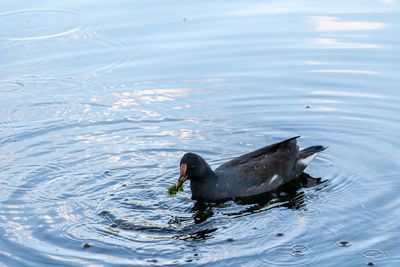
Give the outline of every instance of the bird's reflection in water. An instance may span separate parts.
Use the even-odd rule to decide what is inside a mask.
[[[302,175],[297,179],[278,188],[277,190],[253,197],[247,198],[235,199],[234,202],[235,203],[241,206],[247,206],[245,208],[238,211],[222,212],[224,216],[235,217],[239,217],[264,211],[272,208],[281,207],[297,210],[304,207],[306,205],[305,198],[305,192],[299,189],[308,188],[319,185],[316,190],[322,189],[325,185],[326,180],[324,181],[320,178],[315,178],[306,173],[302,173]],[[190,208],[189,212],[193,214],[191,218],[174,218],[177,220],[192,220],[192,227],[195,228],[191,232],[175,236],[175,238],[183,240],[191,240],[211,238],[213,232],[217,231],[217,227],[208,224],[207,220],[213,217],[215,213],[214,209],[222,209],[231,206],[233,202],[220,202],[215,203],[197,202]]]

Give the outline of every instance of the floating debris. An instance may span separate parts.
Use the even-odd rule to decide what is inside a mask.
[[[339,242],[336,244],[340,247],[349,247],[351,246],[351,242],[346,240],[344,240]]]
[[[109,227],[105,227],[106,231],[108,231],[108,232],[116,234],[120,232],[118,229],[113,228]]]
[[[85,249],[91,247],[92,245],[87,242],[84,242],[82,245],[83,248]]]

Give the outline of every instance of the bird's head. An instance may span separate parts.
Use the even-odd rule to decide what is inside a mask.
[[[187,153],[181,158],[180,165],[180,175],[176,185],[178,189],[186,180],[196,181],[206,177],[207,172],[211,171],[210,167],[204,159],[200,156],[194,153]]]

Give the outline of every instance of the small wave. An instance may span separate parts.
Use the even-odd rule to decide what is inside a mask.
[[[314,249],[310,247],[306,244],[296,244],[292,245],[282,245],[269,248],[263,251],[263,252],[260,256],[262,261],[269,266],[292,266],[309,265],[317,261],[318,261],[318,253]]]
[[[17,10],[0,13],[0,29],[3,29],[0,35],[0,39],[15,41],[31,41],[47,39],[65,36],[66,35],[72,34],[86,27],[93,18],[87,15],[74,11],[68,10],[46,9],[23,9],[21,10]]]

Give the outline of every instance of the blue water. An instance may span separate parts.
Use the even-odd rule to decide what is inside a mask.
[[[2,2],[0,9],[0,266],[198,266],[365,266],[369,262],[382,266],[400,266],[400,195],[400,112],[398,87],[400,83],[400,2],[395,0],[359,1],[222,1],[22,1]],[[166,188],[177,180],[180,157],[187,151],[199,153],[214,167],[233,157],[273,142],[300,134],[299,146],[322,145],[329,146],[306,171],[327,181],[322,185],[300,189],[288,199],[254,204],[226,203],[198,208],[191,199],[189,186],[175,198],[166,196]],[[86,241],[91,247],[82,248]]]

